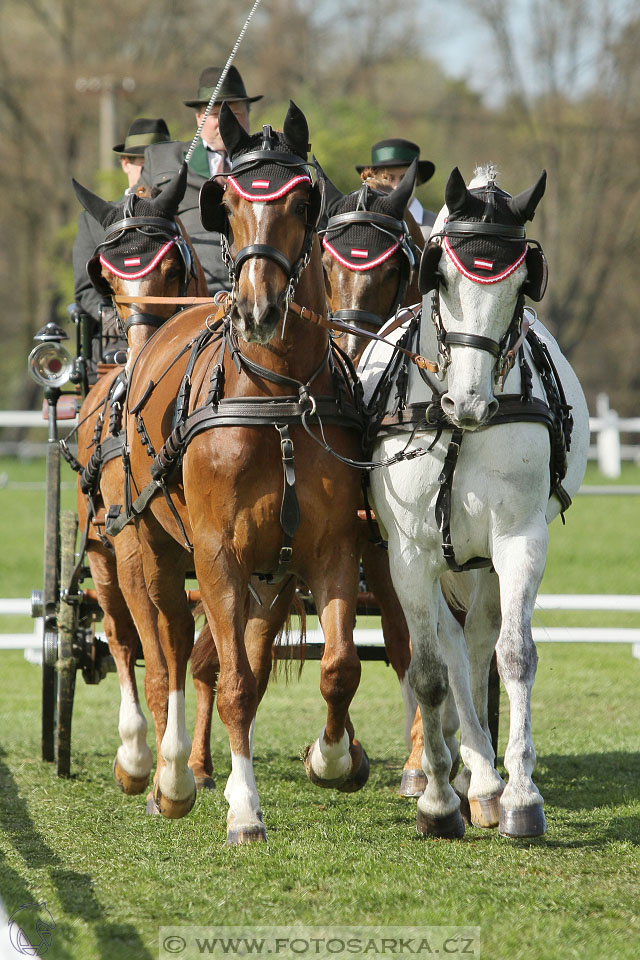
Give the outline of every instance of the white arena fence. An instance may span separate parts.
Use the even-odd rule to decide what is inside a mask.
[[[590,417],[590,428],[593,440],[589,453],[590,459],[597,460],[600,471],[609,478],[620,476],[622,460],[640,464],[640,444],[630,445],[621,443],[621,434],[640,434],[640,418],[621,418],[609,405],[607,394],[598,394],[595,417]],[[588,628],[535,626],[533,632],[535,642],[574,642],[631,643],[634,656],[640,657],[640,628],[620,628],[604,627]],[[640,612],[640,596],[628,595],[539,595],[536,610],[599,611],[603,612],[622,611]],[[36,659],[41,647],[42,628],[41,621],[35,620],[33,634],[0,634],[0,649],[23,649],[30,659]],[[46,424],[40,411],[0,411],[0,428],[45,428]],[[23,441],[13,444],[0,441],[0,455],[16,455],[26,459],[46,453],[46,443]],[[619,495],[640,494],[640,486],[602,486],[584,486],[579,493],[587,495]],[[0,615],[30,615],[30,601],[22,599],[0,599]],[[355,633],[356,643],[383,646],[381,629],[357,629]],[[60,433],[63,437],[76,423],[75,419],[60,422]],[[317,630],[308,632],[307,643],[322,643],[321,633]],[[3,479],[0,474],[0,486],[15,486]],[[16,488],[35,485],[15,483]]]
[[[610,408],[608,394],[602,393],[597,396],[595,416],[590,417],[590,426],[592,441],[589,452],[589,458],[596,461],[602,474],[609,479],[620,476],[622,461],[630,461],[640,466],[640,443],[632,444],[621,442],[621,435],[640,434],[640,417],[632,418],[620,418],[616,411]],[[0,411],[0,428],[45,428],[46,424],[40,411]],[[30,441],[0,441],[0,456],[16,456],[26,459],[44,455],[46,451],[46,442]],[[64,420],[59,423],[61,437],[65,436],[76,424],[76,420]]]
[[[634,657],[640,658],[640,628],[591,627],[587,628],[533,626],[533,636],[536,643],[556,642],[565,643],[631,643]],[[569,611],[630,612],[640,613],[640,595],[573,595],[541,594],[537,599],[536,612],[564,610]],[[42,620],[35,619],[33,633],[17,633],[0,635],[0,650],[23,649],[28,659],[37,659],[42,643]],[[24,599],[0,599],[0,615],[31,615],[31,601]],[[384,646],[381,628],[367,629],[356,628],[354,636],[356,644]],[[316,629],[307,631],[307,644],[319,644],[323,643],[321,631]]]

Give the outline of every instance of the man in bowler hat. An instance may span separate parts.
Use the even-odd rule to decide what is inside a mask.
[[[226,101],[245,130],[249,132],[249,111],[251,103],[261,99],[262,95],[248,96],[242,77],[235,67],[231,66],[204,125],[188,164],[187,186],[178,213],[200,260],[206,277],[208,289],[211,294],[229,288],[228,271],[222,260],[219,234],[207,231],[202,227],[199,208],[199,195],[202,185],[213,176],[229,171],[230,165],[218,129],[218,118],[222,102]],[[174,176],[185,157],[191,142],[174,141],[170,143],[155,144],[146,148],[140,184],[161,189]],[[208,67],[201,72],[196,98],[184,101],[185,106],[194,108],[198,127],[223,70],[219,67]]]
[[[97,321],[102,319],[102,336],[105,341],[105,357],[126,346],[126,342],[119,337],[114,309],[110,301],[105,300],[103,295],[97,292],[87,274],[86,265],[93,256],[97,246],[105,239],[105,232],[99,223],[86,211],[82,209],[78,219],[78,229],[73,250],[74,298],[79,308]],[[124,195],[134,192],[140,176],[146,147],[152,144],[168,143],[171,138],[165,121],[161,118],[156,119],[138,118],[132,122],[124,142],[114,145],[113,150],[120,159],[121,168],[127,177],[128,184]]]
[[[418,159],[418,168],[416,180],[416,187],[428,181],[435,171],[435,166],[431,161],[419,159],[421,150],[417,144],[401,138],[389,138],[374,144],[371,150],[371,160],[370,164],[355,166],[363,182],[373,176],[382,181],[389,190],[394,189],[398,184],[414,159]],[[436,218],[435,214],[424,209],[414,195],[408,206],[409,211],[421,228],[424,236],[428,237]]]

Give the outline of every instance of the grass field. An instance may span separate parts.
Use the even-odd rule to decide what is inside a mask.
[[[367,663],[352,712],[356,730],[370,754],[372,769],[369,785],[355,796],[320,790],[308,784],[299,758],[302,747],[320,732],[324,716],[317,663],[306,664],[301,681],[272,683],[259,713],[255,739],[256,773],[270,840],[266,846],[231,849],[224,847],[226,807],[222,791],[230,767],[226,735],[217,717],[214,723],[214,792],[201,797],[189,816],[178,823],[144,816],[144,799],[120,795],[110,775],[117,744],[118,689],[114,675],[95,688],[78,681],[73,723],[72,778],[63,782],[40,758],[40,669],[25,662],[21,652],[0,652],[0,892],[9,915],[20,905],[45,899],[56,924],[48,959],[60,960],[149,960],[158,956],[158,927],[171,925],[278,926],[384,925],[415,927],[463,925],[481,928],[481,957],[493,960],[636,960],[640,952],[640,665],[626,645],[544,645],[539,648],[540,661],[532,705],[538,764],[535,779],[545,798],[548,834],[537,841],[510,841],[473,827],[459,843],[423,841],[415,835],[415,802],[396,796],[404,756],[401,701],[394,673],[382,664]],[[555,522],[543,593],[639,593],[640,571],[638,497],[577,497],[564,526]],[[8,487],[0,488],[0,596],[26,597],[41,580],[43,491]],[[10,482],[42,480],[43,464],[0,463]],[[593,614],[579,619],[571,613],[572,623],[638,625],[638,615]],[[538,624],[565,623],[560,614],[538,613]],[[507,705],[503,703],[500,757],[505,745]],[[637,469],[627,468],[621,482],[638,483]],[[30,622],[11,628],[4,617],[0,630],[30,629]],[[62,500],[72,507],[75,492],[65,489]],[[593,472],[587,482],[602,482]]]
[[[147,960],[156,956],[159,925],[399,925],[407,927],[462,924],[481,927],[481,956],[493,960],[634,960],[638,957],[640,881],[640,664],[621,646],[544,645],[533,695],[533,720],[538,760],[536,780],[546,800],[548,835],[533,842],[503,840],[494,832],[471,828],[462,842],[423,841],[414,833],[415,802],[396,795],[403,758],[401,704],[395,676],[382,664],[366,664],[353,712],[356,729],[369,751],[373,770],[368,785],[355,796],[320,790],[307,783],[299,757],[302,746],[319,732],[324,718],[316,663],[306,664],[301,681],[272,683],[259,713],[255,739],[256,773],[270,839],[265,847],[225,848],[226,805],[221,791],[230,766],[225,734],[218,720],[214,725],[215,791],[199,798],[189,817],[175,823],[143,815],[143,798],[121,796],[111,778],[111,763],[117,747],[117,686],[113,675],[96,688],[79,683],[74,714],[72,779],[63,782],[39,758],[39,669],[26,663],[19,652],[0,653],[0,888],[9,914],[20,905],[45,899],[57,925],[48,957],[63,960]]]

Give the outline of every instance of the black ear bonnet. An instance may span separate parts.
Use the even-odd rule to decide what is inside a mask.
[[[478,189],[465,190],[466,197],[456,193],[451,196],[454,207],[437,239],[430,240],[422,255],[419,273],[419,289],[423,295],[435,288],[438,282],[438,267],[443,248],[462,274],[476,283],[489,284],[501,281],[517,270],[522,263],[526,263],[527,277],[521,291],[535,301],[541,300],[546,289],[548,272],[547,263],[540,245],[526,238],[523,218],[532,219],[535,206],[531,200],[525,210],[520,210],[519,203],[524,194],[514,198],[491,183]],[[536,186],[541,197],[540,185],[539,180]],[[447,185],[449,191],[453,173]]]
[[[311,227],[316,225],[322,209],[323,187],[319,182],[313,185],[307,160],[308,148],[308,128],[303,114],[292,102],[281,132],[274,131],[270,125],[264,125],[261,133],[250,135],[238,130],[239,125],[233,114],[229,117],[223,106],[220,112],[222,137],[229,150],[232,166],[231,172],[224,175],[228,187],[245,199],[254,202],[267,202],[281,198],[302,182],[310,185],[310,203],[308,220]],[[221,201],[226,187],[221,177],[215,177],[204,183],[200,193],[200,207],[201,221],[205,229],[222,233],[227,231],[227,217]]]

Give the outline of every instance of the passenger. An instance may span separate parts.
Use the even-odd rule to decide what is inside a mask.
[[[416,187],[426,183],[435,173],[435,165],[429,160],[419,160],[420,148],[416,143],[400,138],[393,138],[380,141],[372,146],[371,153],[371,163],[355,167],[364,183],[370,176],[383,181],[390,191],[397,186],[413,160],[418,158],[418,171],[416,181]],[[424,237],[428,238],[436,218],[436,214],[423,208],[417,198],[413,196],[408,206],[409,211],[420,227]]]
[[[105,239],[105,231],[95,219],[83,210],[78,217],[78,229],[73,249],[74,297],[79,309],[102,323],[102,347],[96,338],[93,360],[111,362],[115,353],[126,348],[126,343],[118,329],[115,310],[110,299],[106,299],[94,287],[87,273],[86,265],[93,256],[97,246]],[[128,180],[124,196],[134,192],[140,176],[146,147],[150,144],[170,142],[170,133],[163,118],[155,119],[140,118],[133,121],[123,143],[116,144],[112,149],[120,158],[120,165]]]
[[[231,169],[218,129],[218,118],[221,104],[225,100],[246,131],[250,132],[249,112],[251,103],[261,99],[262,95],[248,97],[240,72],[231,65],[189,161],[186,192],[178,210],[178,214],[192,242],[203,267],[210,294],[229,289],[228,270],[222,260],[219,233],[206,231],[201,225],[199,208],[199,196],[202,185],[211,177]],[[148,187],[160,189],[176,174],[185,157],[191,142],[175,142],[155,144],[146,148],[140,182]],[[207,67],[200,75],[197,97],[184,102],[186,106],[196,108],[195,116],[198,127],[223,70],[219,67]]]

